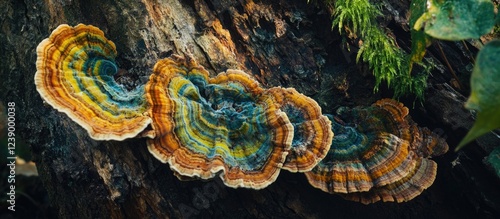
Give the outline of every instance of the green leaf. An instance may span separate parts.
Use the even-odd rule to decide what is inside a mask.
[[[472,38],[476,39],[485,34],[491,31],[495,23],[495,16],[493,4],[490,0],[429,0],[427,6],[427,10],[415,23],[414,28],[417,30],[424,29],[427,34],[435,38],[446,40],[460,40]]]
[[[468,100],[466,105],[468,108],[480,111],[494,108],[500,106],[500,40],[496,39],[488,42],[478,54],[476,63],[471,76],[471,95]]]
[[[486,163],[490,165],[494,170],[497,176],[500,177],[500,147],[496,147],[489,155],[486,160]]]
[[[467,144],[479,137],[495,129],[500,128],[500,113],[496,110],[491,110],[489,111],[484,111],[478,112],[476,120],[472,128],[471,129],[460,143],[455,150],[456,151],[460,150],[462,148]]]
[[[409,21],[410,27],[414,26],[417,21],[425,12],[427,1],[428,0],[414,0],[411,2],[410,11],[410,16]]]
[[[424,57],[426,52],[426,48],[430,45],[431,41],[431,37],[422,30],[416,30],[412,28],[410,32],[411,32],[411,37],[412,41],[411,48],[411,52],[408,72],[410,73],[412,71],[412,67],[414,63],[420,63]],[[425,12],[427,0],[414,0],[411,4],[410,9],[410,13],[411,13],[409,21],[410,23],[410,27],[413,27],[420,16],[421,17]]]
[[[431,43],[431,37],[424,32],[422,31],[411,30],[411,37],[412,41],[411,48],[410,60],[408,72],[412,72],[412,67],[414,63],[420,63],[424,57],[426,53],[426,49]]]
[[[466,104],[466,108],[477,110],[477,118],[472,128],[460,143],[456,150],[458,150],[471,141],[482,135],[500,127],[500,46],[500,40],[494,40],[487,43],[478,54],[471,78],[471,94]]]

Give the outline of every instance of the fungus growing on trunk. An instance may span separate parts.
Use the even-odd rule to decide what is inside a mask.
[[[177,57],[173,59],[162,59],[155,66],[149,81],[146,86],[146,97],[151,107],[149,111],[153,121],[152,126],[156,137],[147,141],[150,152],[161,161],[170,165],[171,169],[183,176],[205,179],[209,179],[219,175],[225,184],[230,187],[244,187],[258,189],[263,188],[275,181],[282,167],[291,145],[293,134],[293,127],[286,114],[279,109],[272,95],[261,88],[257,81],[241,71],[231,70],[211,78],[206,70],[191,60],[187,60]]]
[[[411,200],[432,184],[436,175],[437,163],[427,158],[445,153],[448,149],[446,142],[428,129],[419,127],[408,116],[409,110],[397,101],[389,99],[380,100],[368,107],[339,108],[336,116],[322,114],[321,109],[315,101],[291,88],[276,87],[265,89],[249,75],[237,70],[228,70],[213,77],[193,60],[176,56],[158,61],[146,85],[129,91],[115,81],[113,75],[117,73],[115,45],[104,37],[104,33],[95,27],[80,24],[75,27],[63,25],[54,30],[50,37],[42,41],[37,48],[35,83],[38,91],[44,100],[56,109],[63,112],[87,130],[91,137],[98,140],[121,140],[136,136],[151,123],[152,129],[142,134],[148,136],[147,145],[151,154],[164,163],[168,163],[178,179],[210,179],[218,175],[227,186],[261,189],[274,182],[283,168],[292,172],[304,172],[311,185],[329,193],[340,194],[345,198],[367,204],[381,200],[401,202]]]
[[[340,194],[347,199],[358,201],[366,204],[375,202],[380,200],[401,202],[411,200],[432,184],[436,175],[437,164],[433,161],[428,159],[429,155],[435,156],[445,153],[448,149],[446,142],[437,135],[431,132],[426,128],[419,128],[408,115],[408,109],[398,102],[390,99],[383,99],[366,108],[357,107],[352,109],[340,108],[337,116],[328,115],[333,121],[332,129],[335,134],[329,151],[325,158],[314,168],[309,172],[305,173],[310,184],[326,192],[334,194]]]
[[[287,88],[275,87],[268,90],[273,96],[280,109],[286,113],[294,128],[294,135],[290,151],[282,168],[294,172],[304,172],[309,171],[321,161],[326,155],[329,150],[334,133],[332,132],[330,120],[322,114],[322,110],[316,101],[298,92],[293,88]]]
[[[49,37],[41,42],[37,48],[37,60],[36,64],[37,70],[34,81],[37,89],[43,100],[57,110],[66,114],[86,130],[93,139],[100,140],[121,140],[135,136],[147,127],[151,121],[149,117],[144,115],[148,106],[144,97],[144,87],[142,86],[132,91],[128,91],[114,80],[113,76],[118,70],[115,60],[117,53],[114,43],[106,39],[102,31],[93,26],[80,24],[74,27],[63,24],[56,28]]]

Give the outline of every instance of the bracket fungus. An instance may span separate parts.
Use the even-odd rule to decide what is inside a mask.
[[[162,59],[155,66],[149,81],[146,86],[146,97],[151,107],[149,111],[153,121],[152,126],[156,137],[147,141],[149,151],[162,162],[169,163],[170,167],[179,175],[195,178],[209,179],[219,175],[224,183],[230,187],[244,187],[258,189],[263,188],[275,181],[285,160],[291,145],[294,131],[293,127],[285,113],[281,111],[275,103],[273,96],[268,94],[258,83],[248,75],[240,71],[230,70],[211,78],[206,70],[193,61],[176,57],[172,59]]]
[[[114,80],[113,76],[118,70],[115,60],[117,53],[114,43],[107,39],[101,30],[94,26],[80,24],[74,27],[63,24],[56,28],[49,37],[41,42],[37,48],[37,59],[36,64],[37,70],[34,81],[38,92],[45,101],[57,110],[66,114],[73,120],[86,129],[91,137],[98,140],[120,140],[136,136],[150,124],[151,119],[145,115],[147,104],[144,97],[144,87],[142,86],[132,91],[128,91]]]
[[[268,90],[274,97],[275,101],[279,106],[282,111],[286,113],[294,128],[294,135],[290,151],[282,168],[292,172],[304,172],[309,171],[319,163],[326,155],[330,148],[331,142],[334,134],[331,128],[331,122],[326,116],[322,115],[321,109],[317,102],[310,98],[298,92],[293,88],[287,88],[275,87]]]
[[[193,60],[176,56],[158,61],[146,85],[129,91],[115,81],[113,76],[118,70],[115,60],[117,53],[114,43],[104,37],[103,32],[94,26],[80,24],[74,27],[62,25],[55,29],[50,36],[38,45],[35,81],[36,87],[42,98],[55,109],[65,113],[88,131],[91,137],[98,140],[121,140],[136,136],[151,124],[152,130],[142,133],[149,137],[147,143],[150,153],[162,162],[167,163],[179,179],[208,179],[219,176],[227,186],[261,189],[275,181],[282,168],[294,172],[304,172],[311,185],[328,193],[339,194],[345,198],[367,204],[382,200],[401,202],[411,200],[432,184],[436,176],[437,164],[428,158],[446,153],[449,147],[444,140],[428,129],[420,127],[408,116],[409,110],[397,101],[389,99],[380,100],[368,107],[340,108],[336,116],[322,115],[320,106],[312,99],[291,88],[276,87],[265,89],[249,75],[237,70],[228,70],[213,77]]]
[[[402,179],[393,183],[380,187],[375,187],[371,190],[367,192],[358,192],[345,194],[341,194],[342,197],[348,200],[360,202],[364,204],[370,204],[378,201],[391,202],[403,202],[411,200],[420,194],[426,189],[432,185],[435,179],[437,172],[437,163],[429,159],[423,158],[417,158],[415,161],[415,167]]]
[[[314,168],[309,172],[305,173],[310,184],[326,192],[334,194],[340,194],[347,199],[361,202],[366,204],[375,202],[380,200],[401,202],[410,200],[418,195],[432,184],[436,175],[437,164],[433,161],[428,159],[429,155],[436,156],[444,153],[448,150],[448,146],[444,140],[426,128],[417,127],[408,114],[408,109],[398,102],[390,99],[384,99],[378,101],[369,107],[363,108],[358,107],[353,109],[339,108],[337,116],[328,115],[333,121],[332,128],[335,133],[330,150],[324,159]]]

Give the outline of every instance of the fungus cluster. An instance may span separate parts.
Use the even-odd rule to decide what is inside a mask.
[[[152,125],[156,137],[147,141],[149,151],[159,160],[170,165],[180,178],[184,177],[209,179],[219,175],[225,184],[230,187],[244,187],[258,189],[263,188],[275,181],[286,160],[298,167],[315,165],[320,159],[316,158],[315,151],[323,151],[323,157],[326,152],[325,147],[329,146],[329,141],[323,141],[323,138],[331,139],[333,135],[329,120],[321,114],[321,110],[315,101],[291,89],[276,88],[264,89],[249,75],[237,70],[229,70],[211,78],[206,70],[191,60],[176,57],[160,60],[155,66],[149,81],[146,86],[146,98],[150,106],[149,113],[153,120]],[[302,150],[303,157],[298,157],[294,151]],[[296,149],[296,143],[305,148]],[[291,110],[296,114],[286,114]],[[296,137],[297,131],[302,136]],[[290,151],[295,156],[289,156]]]
[[[444,140],[426,128],[418,127],[408,115],[408,109],[398,102],[391,99],[382,99],[367,108],[357,107],[352,109],[340,108],[337,116],[330,116],[333,121],[332,129],[335,134],[330,150],[325,158],[311,171],[306,173],[307,178],[311,185],[326,192],[334,194],[340,194],[347,199],[361,202],[366,204],[375,202],[380,200],[401,202],[411,200],[432,184],[436,176],[437,164],[428,158],[442,154],[448,150],[448,146]]]
[[[368,203],[380,200],[400,202],[410,200],[432,184],[435,179],[437,164],[428,157],[445,153],[448,149],[445,142],[427,129],[418,127],[408,116],[408,109],[394,100],[384,99],[366,108],[341,109],[336,116],[322,114],[320,106],[312,99],[291,88],[274,87],[266,89],[248,74],[237,70],[228,70],[213,77],[192,59],[175,56],[157,61],[147,84],[129,92],[112,78],[118,69],[114,60],[117,54],[114,44],[105,38],[103,32],[96,27],[80,24],[74,27],[62,25],[53,31],[50,37],[42,41],[37,48],[37,71],[35,75],[35,84],[40,95],[49,105],[66,114],[84,128],[92,138],[99,140],[119,140],[146,135],[148,149],[155,158],[169,165],[179,179],[210,179],[219,176],[227,186],[261,189],[275,181],[282,169],[294,172],[305,172],[311,185],[329,193],[340,194],[347,199]],[[149,124],[153,130],[143,131]]]

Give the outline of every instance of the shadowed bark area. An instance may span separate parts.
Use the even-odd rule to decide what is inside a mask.
[[[175,54],[190,54],[213,75],[229,68],[240,69],[255,76],[265,86],[293,87],[318,101],[324,113],[333,113],[338,106],[368,105],[383,97],[392,95],[382,87],[381,93],[372,93],[374,77],[362,63],[355,64],[356,54],[343,49],[343,36],[331,28],[331,18],[327,8],[319,4],[307,4],[306,0],[251,1],[203,0],[144,0],[140,1],[84,0],[24,0],[0,0],[1,87],[0,100],[4,103],[14,101],[17,107],[18,135],[29,144],[43,183],[49,194],[50,200],[61,218],[262,218],[364,218],[377,216],[383,218],[456,218],[499,217],[500,201],[499,181],[481,161],[499,142],[497,138],[490,136],[459,153],[450,152],[445,156],[435,159],[438,163],[438,174],[435,184],[418,197],[407,203],[380,203],[365,205],[344,200],[337,196],[324,193],[310,186],[303,174],[293,174],[283,170],[276,182],[263,190],[235,189],[227,188],[218,180],[180,182],[166,164],[162,164],[149,154],[144,138],[121,141],[93,141],[83,129],[65,115],[44,104],[34,86],[36,45],[60,24],[92,24],[103,30],[107,38],[115,42],[118,52],[117,62],[121,70],[119,82],[130,88],[146,83],[156,60]],[[452,76],[442,67],[435,71],[423,106],[417,105],[412,112],[416,122],[441,132],[453,149],[472,124],[473,118],[463,107],[465,98],[449,86],[441,85],[448,83]],[[406,1],[389,1],[393,8],[385,13],[388,26],[404,49],[410,48],[410,38],[400,17],[393,16],[396,10],[399,16],[406,14],[410,3]],[[465,69],[471,62],[458,44],[446,43],[444,47],[457,69]],[[431,48],[429,56],[442,66],[438,53]],[[467,79],[470,72],[458,72]],[[410,99],[404,103],[411,108],[412,104]]]

